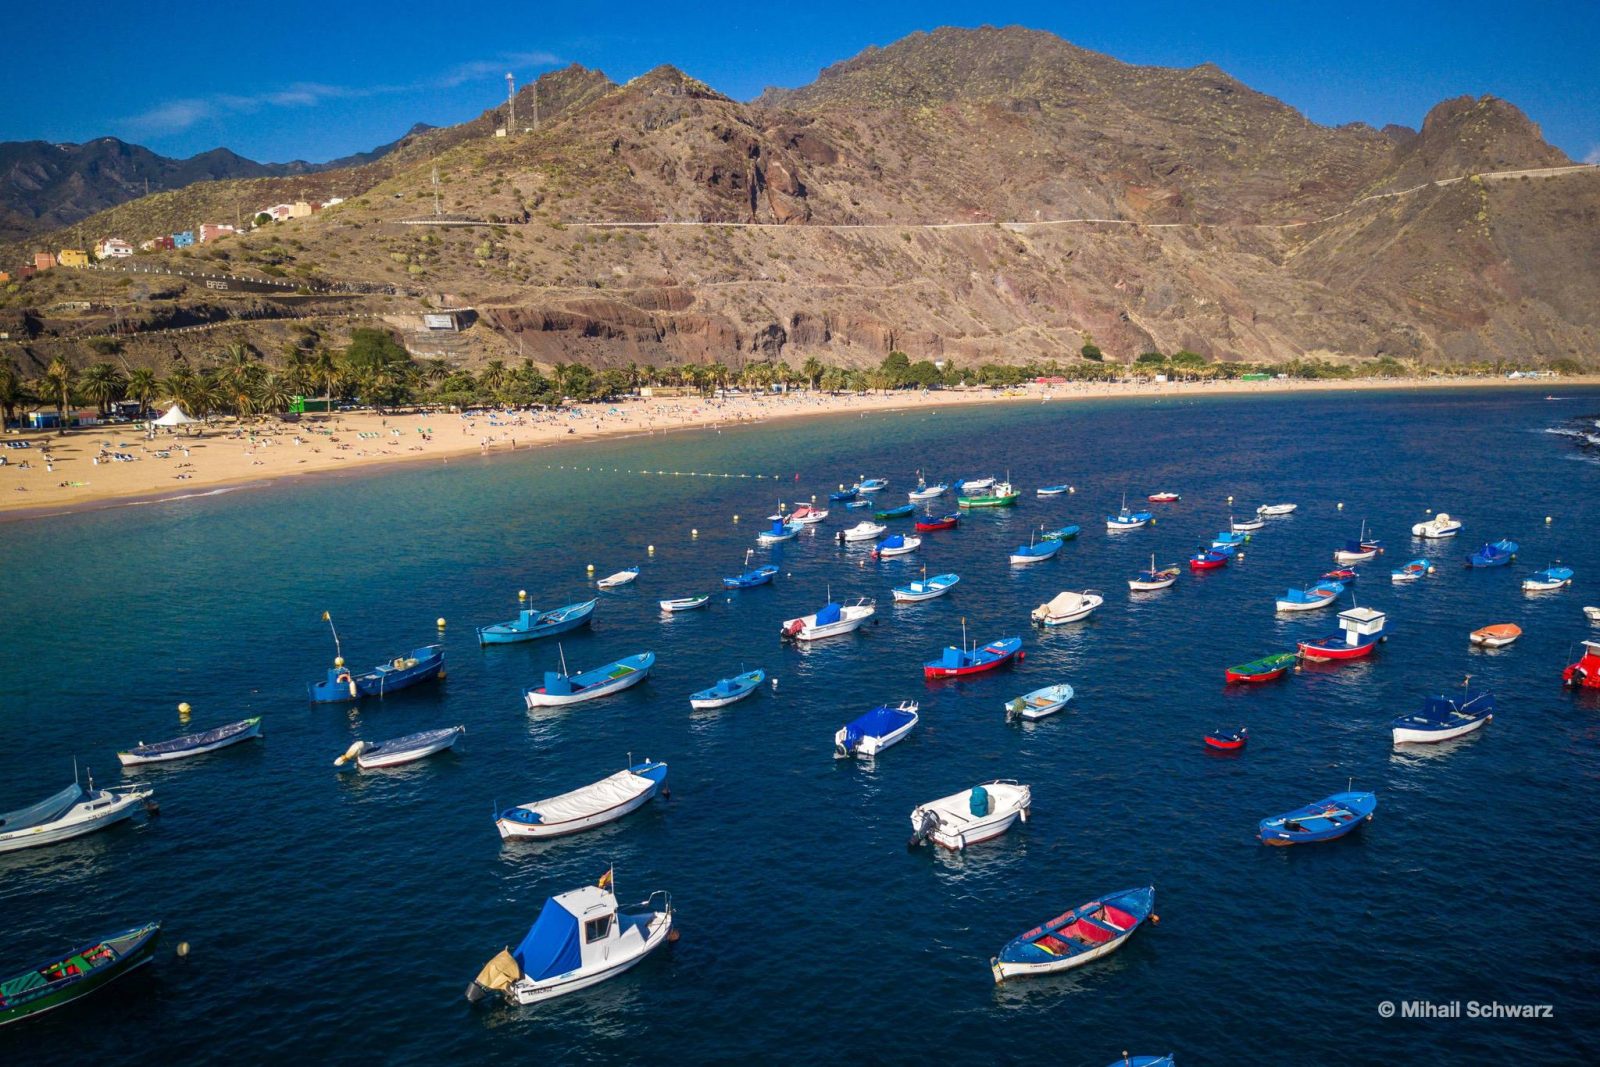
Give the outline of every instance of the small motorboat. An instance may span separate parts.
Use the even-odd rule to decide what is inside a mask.
[[[614,694],[639,683],[646,679],[657,658],[653,652],[635,654],[588,671],[571,674],[567,671],[563,649],[561,655],[561,671],[545,671],[543,686],[525,690],[525,702],[529,709],[573,704]]]
[[[158,743],[147,744],[140,742],[134,748],[116,753],[122,766],[128,766],[181,759],[200,755],[259,737],[261,733],[261,718],[253,717],[203,732],[190,734]]]
[[[506,809],[497,816],[496,825],[501,838],[551,838],[584,831],[617,820],[636,810],[665,789],[668,769],[665,763],[646,759],[599,781],[556,796]]]
[[[1104,603],[1104,595],[1097,590],[1086,590],[1081,593],[1070,591],[1061,592],[1050,601],[1035,608],[1030,614],[1031,620],[1038,625],[1049,626],[1063,625],[1085,619]]]
[[[586,988],[626,972],[670,939],[674,915],[670,895],[660,890],[639,904],[620,908],[612,891],[612,873],[609,869],[597,886],[587,886],[548,898],[536,921],[516,949],[505,948],[482,968],[465,993],[469,1002],[498,994],[510,1005],[529,1005]]]
[[[878,520],[892,520],[909,517],[916,515],[916,508],[914,504],[907,503],[896,507],[878,510],[874,510],[874,517]]]
[[[871,506],[871,501],[863,498],[859,498],[843,504],[844,509],[848,511],[858,511],[866,509]]]
[[[150,961],[159,936],[160,924],[153,922],[120,932],[82,946],[0,981],[0,1026],[57,1008],[104,987]]]
[[[952,573],[943,574],[928,578],[924,567],[924,577],[902,586],[892,588],[894,602],[918,602],[932,599],[943,595],[960,581],[959,575]]]
[[[1348,660],[1363,657],[1369,654],[1381,643],[1387,640],[1387,617],[1385,613],[1369,607],[1355,607],[1339,613],[1341,632],[1320,639],[1299,641],[1298,646],[1302,657],[1309,661]]]
[[[1568,567],[1552,565],[1531,575],[1522,581],[1522,589],[1526,592],[1537,592],[1557,590],[1570,585],[1575,571]]]
[[[1242,665],[1226,668],[1225,673],[1225,681],[1229,684],[1249,684],[1265,682],[1279,678],[1298,662],[1300,655],[1296,652],[1284,652],[1269,655]]]
[[[1042,529],[1039,536],[1043,540],[1064,541],[1076,539],[1081,531],[1079,525],[1069,525],[1054,529]]]
[[[1408,583],[1417,581],[1426,575],[1434,572],[1434,565],[1429,558],[1417,558],[1391,572],[1391,579],[1393,583]]]
[[[1432,519],[1413,525],[1412,530],[1413,536],[1422,539],[1442,539],[1456,536],[1463,527],[1463,523],[1444,512],[1439,512]]]
[[[887,488],[889,484],[888,479],[878,478],[868,478],[860,481],[857,488],[860,493],[874,493],[879,492]]]
[[[1117,951],[1146,920],[1160,921],[1153,913],[1155,888],[1144,887],[1117,892],[1083,905],[1037,926],[1009,942],[991,962],[991,971],[997,984],[1009,978],[1066,971]]]
[[[1472,644],[1484,647],[1495,648],[1503,647],[1516,641],[1522,634],[1521,628],[1515,624],[1503,623],[1486,626],[1472,632],[1469,637]]]
[[[780,633],[783,638],[796,641],[812,641],[848,634],[855,631],[876,614],[875,601],[865,598],[861,598],[845,604],[830,601],[813,614],[786,620],[781,624]]]
[[[917,488],[908,493],[908,500],[916,502],[935,499],[946,494],[950,489],[949,485],[942,483],[927,485],[923,480],[919,479]]]
[[[1235,553],[1216,548],[1199,549],[1189,558],[1188,565],[1192,571],[1201,571],[1218,569],[1226,566]]]
[[[1211,548],[1230,548],[1236,550],[1243,545],[1250,539],[1248,535],[1229,531],[1224,531],[1218,533],[1211,543]]]
[[[1173,564],[1158,569],[1153,554],[1149,568],[1142,571],[1134,578],[1128,580],[1128,585],[1131,591],[1154,591],[1168,588],[1175,584],[1181,572],[1179,565]]]
[[[702,594],[688,597],[662,600],[658,602],[662,611],[669,614],[689,611],[703,608],[710,602],[710,595]]]
[[[1230,531],[1235,534],[1248,534],[1262,529],[1266,526],[1265,518],[1258,517],[1241,520],[1230,516]]]
[[[996,482],[991,481],[988,487],[980,491],[972,484],[963,487],[957,501],[959,508],[987,508],[1015,506],[1021,493],[1008,481]]]
[[[1036,495],[1040,497],[1051,497],[1063,495],[1069,492],[1070,487],[1064,484],[1059,484],[1039,487],[1036,491]]]
[[[1288,503],[1266,504],[1257,507],[1257,514],[1261,516],[1281,516],[1293,513],[1297,508],[1298,504]]]
[[[1008,721],[1019,718],[1032,721],[1042,719],[1061,711],[1074,697],[1076,691],[1070,684],[1060,683],[1040,688],[1008,701],[1004,705]]]
[[[911,701],[904,701],[896,705],[882,705],[874,708],[841,728],[835,735],[835,758],[873,757],[902,740],[919,723],[918,705]]]
[[[1282,612],[1294,612],[1315,610],[1332,604],[1346,588],[1341,582],[1322,582],[1303,589],[1290,589],[1281,597],[1276,600],[1276,610]]]
[[[1336,568],[1320,576],[1322,580],[1339,581],[1349,584],[1356,582],[1359,578],[1359,572],[1352,568]]]
[[[1060,540],[1038,540],[1030,537],[1030,543],[1012,549],[1009,555],[1009,560],[1012,565],[1025,565],[1043,562],[1058,554],[1064,542]]]
[[[910,536],[895,534],[886,538],[875,546],[871,553],[873,558],[890,558],[908,554],[917,550],[922,543],[922,539],[914,535]]]
[[[842,543],[850,543],[875,539],[884,533],[888,528],[884,525],[869,521],[863,521],[853,526],[839,531],[838,540]]]
[[[825,508],[819,508],[811,504],[800,504],[788,513],[787,518],[788,523],[798,523],[804,526],[820,524],[829,516],[830,512]],[[775,518],[783,519],[782,514]]]
[[[924,664],[924,675],[926,679],[961,677],[996,669],[1025,656],[1021,647],[1021,638],[1013,636],[996,640],[982,646],[963,647],[946,647],[939,658]],[[965,627],[963,623],[963,645],[965,646]]]
[[[1484,568],[1506,566],[1514,559],[1519,547],[1517,542],[1506,539],[1485,544],[1467,558],[1466,566],[1473,568]]]
[[[1588,621],[1594,624],[1600,624],[1600,606],[1585,606],[1583,611]]]
[[[1377,804],[1375,794],[1368,792],[1341,792],[1285,814],[1260,820],[1257,837],[1266,845],[1284,846],[1324,841],[1342,837],[1373,817]]]
[[[1125,1051],[1122,1057],[1107,1067],[1175,1067],[1175,1055],[1170,1053],[1165,1055],[1131,1055]]]
[[[1344,547],[1334,552],[1333,557],[1335,562],[1344,564],[1364,562],[1373,559],[1384,551],[1383,541],[1369,537],[1363,521],[1358,539],[1346,542]]]
[[[618,588],[630,584],[639,576],[640,569],[637,565],[614,573],[598,580],[596,584],[597,588],[604,590]]]
[[[1423,707],[1419,712],[1395,718],[1392,723],[1393,744],[1442,742],[1476,731],[1493,718],[1494,700],[1492,694],[1484,691],[1469,691],[1464,688],[1460,697],[1431,696],[1424,699]]]
[[[844,504],[857,500],[859,493],[859,486],[853,486],[848,489],[842,486],[839,491],[829,493],[829,498],[830,502]]]
[[[954,483],[954,487],[959,494],[965,495],[982,493],[994,487],[997,480],[993,477],[959,480]]]
[[[914,848],[927,839],[944,848],[954,851],[998,837],[1019,821],[1026,822],[1031,802],[1031,788],[1008,778],[987,782],[914,808],[910,815],[913,834],[909,846]]]
[[[1146,497],[1148,502],[1162,503],[1179,501],[1181,498],[1180,494],[1168,491],[1163,491],[1150,494]]]
[[[528,606],[528,594],[523,590],[518,592],[519,614],[517,618],[504,622],[477,628],[479,646],[522,642],[561,634],[590,624],[599,599],[580,602],[543,612]]]
[[[1581,642],[1584,651],[1579,659],[1565,668],[1562,675],[1563,684],[1576,688],[1600,689],[1600,641],[1586,641]]]
[[[107,828],[132,816],[140,806],[154,811],[153,790],[132,788],[96,789],[91,775],[86,789],[76,783],[56,794],[27,808],[0,814],[0,853],[56,843]]]
[[[762,685],[766,678],[764,671],[757,669],[743,673],[732,678],[722,679],[709,688],[693,693],[690,698],[691,708],[698,710],[706,710],[724,707],[750,696]]]
[[[359,769],[366,770],[385,768],[409,763],[451,748],[465,732],[464,725],[421,732],[381,742],[373,743],[356,740],[346,752],[334,761],[335,766],[343,767],[352,760]]]
[[[762,545],[771,545],[794,539],[804,527],[801,523],[787,523],[781,520],[774,520],[768,529],[757,534],[757,542]]]
[[[1248,732],[1247,728],[1242,727],[1237,730],[1227,730],[1219,728],[1205,735],[1204,741],[1207,746],[1213,749],[1223,751],[1238,751],[1243,749],[1248,741]]]
[[[941,516],[925,515],[918,518],[915,523],[915,531],[920,532],[929,532],[956,528],[961,517],[958,511]]]
[[[311,703],[330,703],[369,697],[380,697],[431,680],[445,677],[443,645],[435,644],[414,649],[408,654],[377,665],[371,671],[355,674],[346,668],[342,655],[336,657],[324,680],[307,684]]]
[[[722,586],[727,589],[745,589],[768,584],[779,572],[780,568],[774,564],[767,564],[748,569],[738,576],[722,578]],[[747,550],[744,564],[748,567],[753,550]]]
[[[1118,514],[1107,516],[1106,521],[1108,531],[1123,531],[1141,528],[1150,524],[1153,518],[1150,512],[1133,512],[1128,509],[1125,494]]]

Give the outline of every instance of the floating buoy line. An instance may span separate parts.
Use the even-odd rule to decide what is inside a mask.
[[[730,472],[672,471],[663,470],[631,469],[568,465],[547,465],[545,469],[598,473],[616,473],[632,475],[685,477],[698,477],[753,480],[784,480],[782,475],[770,474]]]

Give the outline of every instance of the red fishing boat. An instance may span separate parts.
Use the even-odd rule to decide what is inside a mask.
[[[1600,641],[1583,641],[1584,654],[1575,662],[1565,668],[1562,676],[1564,684],[1574,687],[1600,689]]]
[[[1003,638],[982,646],[965,647],[965,626],[963,622],[963,647],[946,647],[939,658],[925,663],[924,668],[925,679],[960,677],[996,669],[1009,663],[1014,659],[1020,660],[1024,658],[1020,637]]]
[[[1348,583],[1356,581],[1360,575],[1356,570],[1349,568],[1336,568],[1320,576],[1322,580],[1340,581]]]
[[[1368,607],[1357,607],[1341,612],[1339,616],[1341,632],[1319,639],[1299,642],[1300,655],[1311,661],[1356,659],[1368,655],[1387,637],[1386,614]]]
[[[919,516],[915,522],[915,530],[919,532],[926,532],[951,529],[956,527],[960,518],[960,513],[956,512],[940,516],[927,515]]]
[[[1219,729],[1207,734],[1204,739],[1207,746],[1214,749],[1224,751],[1237,751],[1242,749],[1248,741],[1248,729],[1242,727],[1236,731],[1228,731]]]
[[[1215,549],[1200,550],[1188,560],[1190,570],[1201,571],[1221,568],[1227,565],[1229,558],[1233,554],[1230,550],[1226,552]]]
[[[1146,499],[1150,502],[1175,502],[1181,499],[1180,494],[1169,492],[1158,492],[1149,495]]]
[[[1259,683],[1273,680],[1280,677],[1298,662],[1298,653],[1286,652],[1270,655],[1243,665],[1226,668],[1225,677],[1227,683]]]

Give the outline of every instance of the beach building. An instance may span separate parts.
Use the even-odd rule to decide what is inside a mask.
[[[309,398],[302,396],[294,396],[288,411],[295,414],[324,413],[333,411],[336,403],[332,400],[325,398]]]

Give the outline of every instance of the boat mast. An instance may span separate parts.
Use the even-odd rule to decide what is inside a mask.
[[[560,658],[561,668],[561,673],[563,677],[568,676],[568,671],[564,656],[564,648],[558,641],[558,654]]]
[[[340,640],[329,612],[325,610],[322,614],[322,619],[328,623],[336,646],[336,659],[342,659],[342,650]]]

